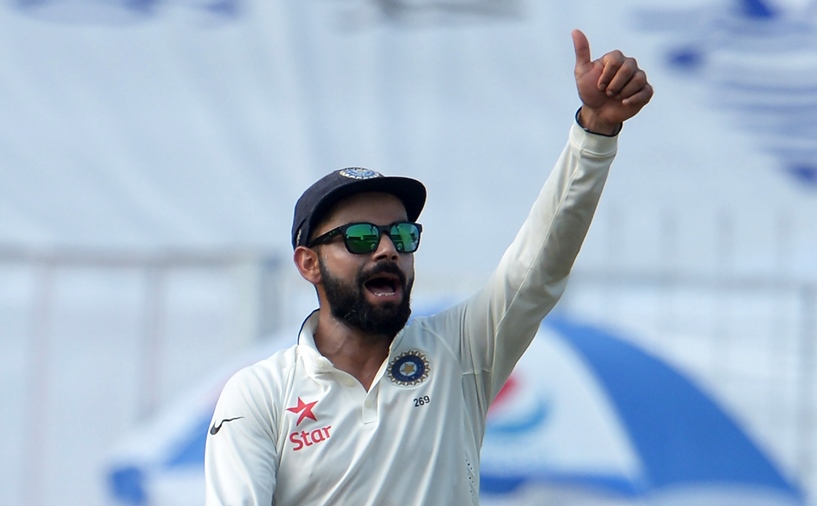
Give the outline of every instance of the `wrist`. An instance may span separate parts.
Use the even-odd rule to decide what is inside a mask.
[[[595,115],[591,113],[584,107],[580,107],[577,111],[575,117],[576,122],[588,133],[610,137],[614,137],[618,135],[623,127],[623,123],[616,123],[612,124],[601,120]]]

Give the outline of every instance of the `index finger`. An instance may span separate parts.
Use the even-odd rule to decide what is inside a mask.
[[[591,62],[591,56],[589,42],[587,38],[583,32],[575,28],[571,33],[573,41],[576,59],[576,67]]]

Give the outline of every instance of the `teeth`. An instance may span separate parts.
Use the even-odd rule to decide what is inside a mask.
[[[389,289],[384,287],[379,289],[374,290],[370,290],[370,292],[379,297],[385,297],[392,296],[396,294],[396,290],[393,288]]]

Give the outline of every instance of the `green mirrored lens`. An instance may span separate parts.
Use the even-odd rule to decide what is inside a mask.
[[[363,223],[359,223],[348,227],[345,232],[344,236],[347,248],[352,252],[357,254],[364,253],[369,253],[375,250],[379,242],[380,234],[379,230],[371,224]]]
[[[392,226],[389,233],[396,249],[400,252],[410,253],[416,251],[419,245],[419,236],[420,236],[418,227],[412,223],[399,223]]]

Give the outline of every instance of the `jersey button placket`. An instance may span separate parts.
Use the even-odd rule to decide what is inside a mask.
[[[379,389],[375,385],[367,394],[363,403],[361,416],[363,424],[369,424],[375,422],[377,418],[377,397]]]

